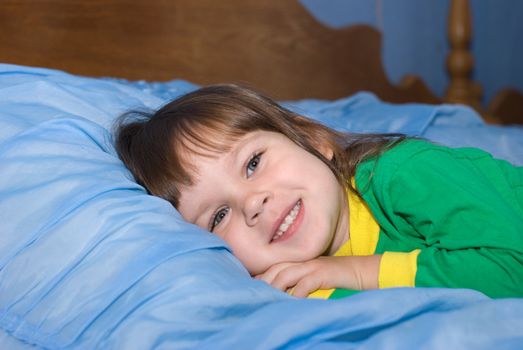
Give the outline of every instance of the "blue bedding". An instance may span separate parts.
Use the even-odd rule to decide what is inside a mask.
[[[118,159],[112,144],[111,128],[114,117],[131,108],[157,108],[168,100],[196,88],[193,84],[183,81],[156,83],[87,78],[52,70],[0,64],[0,349],[44,348],[49,349],[265,349],[414,348],[492,348],[515,349],[523,347],[523,299],[491,299],[475,291],[428,288],[379,290],[363,292],[341,300],[298,300],[251,278],[220,239],[185,222],[167,202],[146,194]],[[519,165],[523,165],[523,128],[486,126],[472,110],[460,106],[396,105],[384,103],[367,92],[336,101],[309,100],[285,102],[286,106],[341,130],[369,132],[400,132],[421,136],[452,146],[477,146]]]

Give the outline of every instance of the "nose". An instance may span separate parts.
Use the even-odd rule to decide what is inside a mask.
[[[252,226],[257,223],[267,204],[270,198],[270,193],[265,191],[263,192],[255,192],[251,193],[246,196],[245,201],[243,208],[244,217],[248,226]]]

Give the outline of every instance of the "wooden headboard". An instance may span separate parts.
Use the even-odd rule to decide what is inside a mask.
[[[399,102],[406,101],[439,102],[419,80],[411,79],[403,86],[393,86],[386,78],[380,59],[380,34],[369,26],[356,26],[337,30],[328,28],[317,22],[297,0],[260,1],[256,0],[168,0],[85,0],[81,1],[55,0],[26,1],[4,0],[0,6],[0,61],[25,65],[42,66],[61,69],[72,73],[93,76],[110,76],[130,79],[167,80],[178,78],[201,84],[232,82],[247,84],[280,99],[313,98],[338,98],[362,90],[373,91],[386,100]]]
[[[178,78],[201,84],[234,82],[248,85],[279,99],[319,98],[334,99],[362,90],[372,91],[386,101],[439,103],[443,101],[430,92],[419,78],[407,77],[397,86],[387,80],[381,60],[381,34],[371,27],[361,25],[338,29],[327,28],[315,20],[297,0],[262,1],[258,0],[129,0],[3,0],[0,6],[0,62],[55,68],[82,75],[119,77],[134,80],[164,81]],[[462,37],[457,42],[460,50],[468,44]],[[455,16],[458,25],[466,17]],[[452,0],[459,3],[468,0]]]

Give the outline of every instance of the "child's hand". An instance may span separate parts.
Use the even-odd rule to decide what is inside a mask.
[[[372,256],[330,257],[320,257],[309,261],[297,263],[281,263],[273,265],[267,271],[255,277],[270,284],[274,287],[298,297],[306,297],[311,293],[319,289],[343,288],[356,290],[373,289],[378,287],[378,283],[379,263],[382,255],[372,255]]]

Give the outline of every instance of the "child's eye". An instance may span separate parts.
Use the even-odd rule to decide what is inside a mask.
[[[261,159],[261,155],[262,154],[258,153],[252,156],[248,162],[246,168],[246,176],[249,177],[250,177],[255,170],[259,164]]]
[[[217,211],[215,215],[212,217],[212,221],[209,226],[210,226],[209,230],[212,232],[216,226],[220,224],[220,223],[227,214],[229,210],[228,206]]]

